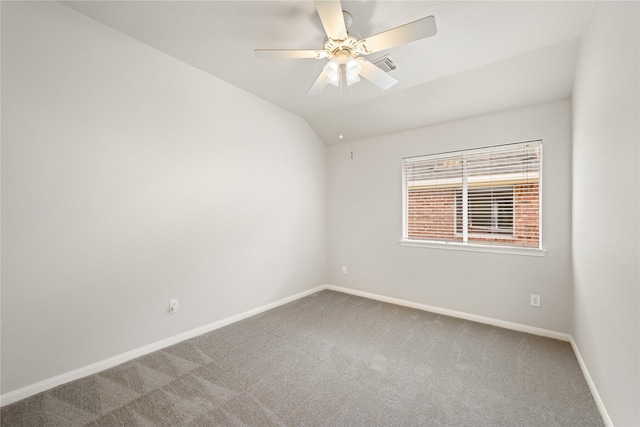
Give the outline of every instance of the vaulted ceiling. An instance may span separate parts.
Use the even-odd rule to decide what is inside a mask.
[[[435,15],[438,32],[435,36],[370,55],[366,58],[372,61],[388,54],[399,67],[391,73],[400,82],[385,92],[364,80],[350,87],[338,88],[329,85],[320,95],[306,96],[307,92],[324,67],[327,59],[257,59],[252,51],[256,48],[302,49],[321,49],[326,37],[312,1],[66,1],[61,3],[146,44],[298,115],[305,119],[326,144],[351,141],[534,104],[570,98],[580,37],[585,31],[594,2],[568,1],[343,1],[341,6],[353,16],[352,30],[364,37],[390,29],[429,15]]]

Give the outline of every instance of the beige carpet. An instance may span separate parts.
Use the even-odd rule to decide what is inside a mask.
[[[1,409],[1,426],[304,426],[599,426],[603,424],[569,343],[558,341],[329,291],[324,291],[80,380],[55,388]]]

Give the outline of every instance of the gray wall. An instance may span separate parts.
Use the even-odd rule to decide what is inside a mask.
[[[326,283],[326,148],[302,119],[114,31],[55,2],[2,2],[2,394]],[[180,298],[181,313],[168,315],[168,299]]]
[[[574,338],[613,423],[617,426],[640,426],[640,258],[639,159],[640,129],[639,4],[635,2],[598,2],[581,47],[574,90],[573,197],[573,256],[575,291],[575,321]]]
[[[571,329],[572,311],[570,248],[571,152],[571,106],[569,100],[486,116],[330,147],[328,162],[329,244],[329,283],[336,285],[425,304],[568,333]],[[469,252],[399,246],[402,232],[401,179],[401,160],[405,157],[528,140],[543,139],[543,247],[549,251],[545,257]],[[542,308],[530,307],[530,293],[541,294]],[[347,266],[348,275],[341,275],[341,266]],[[353,150],[354,160],[349,159]]]

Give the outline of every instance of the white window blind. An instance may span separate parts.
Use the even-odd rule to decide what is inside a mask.
[[[534,248],[541,248],[541,171],[542,149],[541,140],[462,151],[403,159],[403,199],[404,207],[403,240],[446,242],[466,244]]]

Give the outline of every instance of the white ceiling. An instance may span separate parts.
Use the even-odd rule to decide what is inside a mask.
[[[329,85],[322,94],[314,96],[305,95],[328,60],[302,59],[256,59],[253,53],[254,48],[321,49],[325,35],[312,1],[64,1],[65,5],[163,52],[303,117],[327,144],[351,141],[473,116],[570,97],[579,40],[585,29],[593,7],[593,2],[568,1],[342,1],[343,8],[352,14],[354,23],[351,29],[366,37],[430,15],[435,15],[438,35],[371,55],[369,61],[389,54],[399,67],[390,73],[401,82],[384,92],[365,80],[341,91]]]

